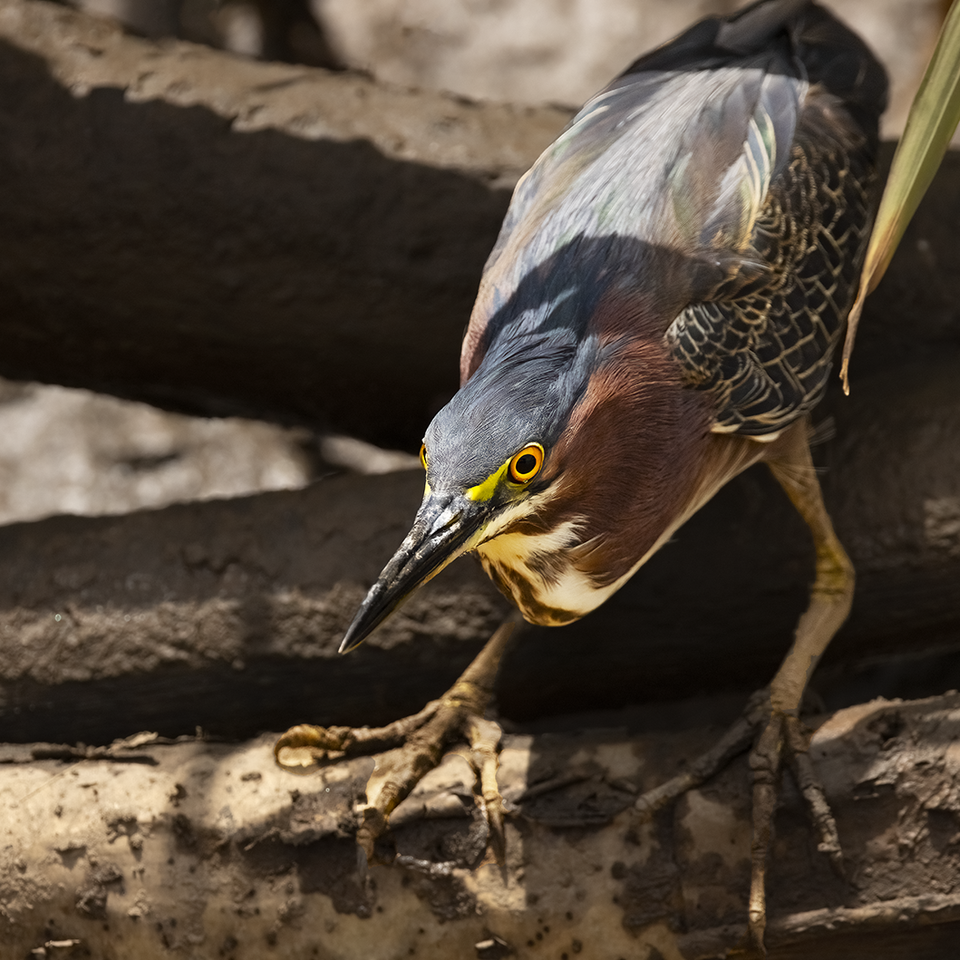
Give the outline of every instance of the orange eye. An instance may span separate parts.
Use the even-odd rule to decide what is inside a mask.
[[[527,483],[535,477],[542,467],[544,456],[544,449],[538,444],[529,444],[511,458],[508,471],[510,480],[516,483]]]
[[[419,455],[420,461],[425,471],[427,468],[427,455],[426,448],[425,444],[422,444],[420,450]]]

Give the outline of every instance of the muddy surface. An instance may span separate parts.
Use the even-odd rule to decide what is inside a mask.
[[[258,958],[268,954],[394,960],[408,955],[430,958],[512,956],[523,958],[721,957],[741,941],[749,880],[748,772],[745,759],[650,824],[638,824],[631,811],[636,792],[664,779],[717,735],[709,730],[626,736],[623,728],[506,737],[499,780],[510,807],[504,871],[485,856],[486,831],[474,801],[471,769],[462,757],[451,754],[394,813],[389,867],[357,862],[354,807],[374,760],[343,761],[297,775],[274,766],[269,737],[238,745],[189,740],[165,744],[146,734],[86,759],[11,746],[0,751],[0,803],[7,812],[2,827],[0,936],[13,957],[57,940],[75,951],[52,956]],[[772,958],[869,956],[884,960],[952,960],[960,927],[958,816],[956,739],[960,700],[955,696],[920,702],[876,702],[841,712],[820,726],[811,747],[844,841],[846,879],[838,879],[817,853],[794,787],[786,779],[769,882],[771,910],[768,941]]]

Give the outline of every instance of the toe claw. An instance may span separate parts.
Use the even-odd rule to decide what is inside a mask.
[[[779,774],[785,754],[807,806],[810,819],[818,834],[818,849],[828,857],[834,870],[843,878],[843,858],[835,822],[808,753],[808,737],[803,726],[795,714],[774,709],[768,689],[757,692],[750,700],[744,713],[713,748],[692,762],[686,772],[639,797],[635,804],[635,817],[642,821],[651,819],[655,813],[689,790],[699,786],[722,769],[736,754],[752,746],[749,757],[753,781],[753,837],[751,845],[751,882],[748,931],[751,955],[765,957],[764,938],[767,917],[765,891],[766,861],[772,837],[773,821],[777,803]]]
[[[836,823],[825,796],[824,789],[816,774],[808,752],[809,736],[796,717],[786,717],[786,727],[787,753],[792,773],[806,803],[810,820],[819,835],[817,850],[828,858],[832,868],[840,879],[845,878],[842,850]]]
[[[304,767],[313,765],[325,759],[329,752],[344,750],[349,739],[350,728],[334,727],[327,728],[305,724],[301,724],[290,728],[278,738],[274,746],[275,761],[282,767]]]
[[[751,908],[749,915],[748,928],[748,939],[753,953],[756,957],[763,958],[767,956],[766,946],[764,940],[765,936],[766,916],[764,906],[757,911]]]
[[[503,868],[505,864],[506,846],[504,828],[504,807],[497,780],[498,758],[502,733],[500,726],[493,721],[475,717],[468,726],[467,735],[470,746],[470,761],[478,780],[481,807],[489,832],[489,845],[499,866]]]
[[[375,858],[375,852],[376,842],[388,827],[388,819],[384,812],[374,805],[369,804],[360,808],[360,824],[357,830],[356,839],[359,848],[363,853],[367,863],[372,863]]]
[[[377,841],[386,831],[391,812],[408,795],[427,772],[436,767],[447,748],[465,738],[470,746],[470,759],[480,783],[479,796],[495,855],[502,865],[504,857],[503,805],[496,778],[501,731],[496,723],[484,719],[500,660],[517,621],[513,615],[499,628],[445,696],[428,704],[419,713],[379,728],[321,727],[302,724],[291,728],[276,741],[274,751],[278,764],[287,767],[310,766],[327,758],[328,753],[379,755],[366,787],[366,802],[359,808],[360,822],[356,839],[367,861],[375,859]]]

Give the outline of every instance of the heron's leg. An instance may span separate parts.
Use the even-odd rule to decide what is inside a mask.
[[[807,753],[808,738],[798,716],[806,685],[823,653],[851,610],[855,579],[853,566],[834,532],[814,469],[805,430],[795,430],[786,445],[772,456],[767,464],[812,532],[816,555],[816,572],[808,606],[797,623],[793,645],[770,685],[768,718],[751,752],[750,761],[753,772],[753,828],[750,909],[750,932],[755,944],[761,951],[766,920],[765,899],[765,870],[776,803],[776,781],[785,744],[791,766],[819,834],[819,850],[828,855],[834,868],[842,873],[842,858],[836,826]]]
[[[478,777],[483,811],[489,827],[491,848],[500,860],[503,854],[503,810],[496,779],[501,730],[496,723],[484,718],[500,663],[519,618],[511,617],[496,630],[486,645],[447,692],[418,713],[381,728],[321,727],[302,724],[291,728],[277,740],[274,753],[282,766],[304,766],[326,758],[330,752],[352,755],[379,753],[377,764],[367,784],[365,804],[360,808],[361,824],[356,838],[369,860],[373,858],[375,841],[385,831],[390,813],[409,794],[426,773],[437,766],[447,747],[462,739],[470,745],[470,761]]]
[[[793,645],[769,687],[754,694],[743,714],[712,749],[692,762],[686,772],[641,796],[635,805],[640,819],[649,819],[654,813],[715,775],[734,757],[751,747],[750,762],[753,773],[753,829],[749,935],[762,954],[765,923],[765,871],[776,804],[776,784],[784,749],[819,836],[818,846],[839,872],[843,868],[836,826],[807,753],[808,738],[799,719],[800,704],[810,676],[833,636],[849,614],[854,588],[854,568],[837,538],[823,502],[822,493],[811,459],[806,424],[799,424],[772,447],[767,463],[812,532],[816,554],[816,573],[807,608],[797,623]]]

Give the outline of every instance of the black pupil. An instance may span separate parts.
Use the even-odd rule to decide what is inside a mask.
[[[531,454],[524,454],[517,460],[515,468],[519,475],[524,476],[534,471],[536,467],[536,458]]]

